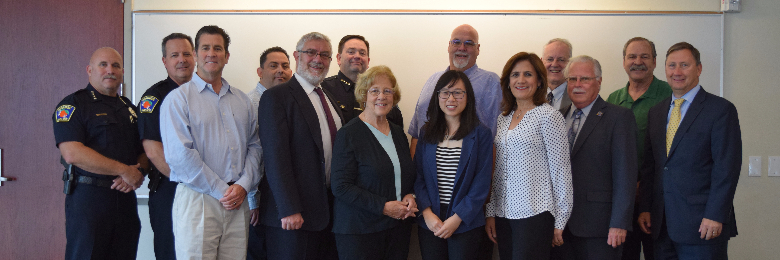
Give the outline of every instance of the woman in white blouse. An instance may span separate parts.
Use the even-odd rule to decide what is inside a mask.
[[[546,69],[538,56],[532,53],[520,52],[511,57],[504,67],[500,81],[503,95],[502,112],[497,121],[497,133],[494,140],[496,153],[492,190],[489,202],[486,206],[486,231],[493,242],[498,244],[500,259],[549,259],[551,246],[557,246],[563,243],[561,235],[572,210],[572,190],[570,161],[564,117],[546,102],[547,86]]]

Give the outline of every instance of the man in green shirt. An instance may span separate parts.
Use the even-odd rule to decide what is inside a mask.
[[[671,95],[672,91],[667,82],[657,79],[653,74],[656,64],[656,52],[654,42],[642,37],[634,37],[625,44],[623,50],[623,65],[629,79],[625,87],[617,90],[609,95],[607,102],[631,109],[634,113],[637,125],[637,147],[638,163],[643,162],[643,155],[647,124],[647,115],[650,108]],[[638,260],[643,246],[645,259],[652,260],[653,254],[652,237],[642,232],[635,221],[632,232],[627,235],[623,251],[623,260]],[[635,207],[634,220],[639,215]]]

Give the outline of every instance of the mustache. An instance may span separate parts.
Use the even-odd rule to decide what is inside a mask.
[[[308,66],[311,67],[319,69],[323,69],[324,68],[324,64],[320,62],[314,61],[308,63]]]
[[[114,75],[107,75],[102,78],[104,79],[115,79],[116,81],[117,77]]]
[[[648,70],[647,66],[643,64],[641,65],[632,65],[629,69],[631,70],[629,71],[634,71],[639,70],[644,71]]]
[[[462,55],[469,56],[468,52],[464,51],[457,51],[456,50],[455,55]]]

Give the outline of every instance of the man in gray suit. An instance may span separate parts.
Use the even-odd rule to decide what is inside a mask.
[[[572,104],[567,92],[567,83],[564,77],[563,70],[566,66],[572,56],[572,45],[568,40],[560,38],[551,39],[545,46],[544,45],[542,59],[547,71],[548,81],[548,90],[547,97],[548,103],[556,109],[568,108]]]
[[[628,109],[607,103],[598,95],[601,83],[601,68],[598,61],[588,56],[579,56],[572,59],[564,71],[568,85],[568,93],[573,105],[561,109],[567,123],[569,141],[571,153],[572,180],[574,192],[574,208],[563,234],[564,245],[553,249],[553,259],[620,259],[622,248],[627,232],[632,229],[633,208],[637,177],[636,126],[633,113]]]

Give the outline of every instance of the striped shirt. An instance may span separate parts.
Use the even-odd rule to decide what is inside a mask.
[[[436,152],[437,174],[438,186],[440,201],[441,204],[449,204],[452,196],[455,179],[456,174],[461,153],[461,147],[454,147],[450,148],[441,146],[438,146]]]

